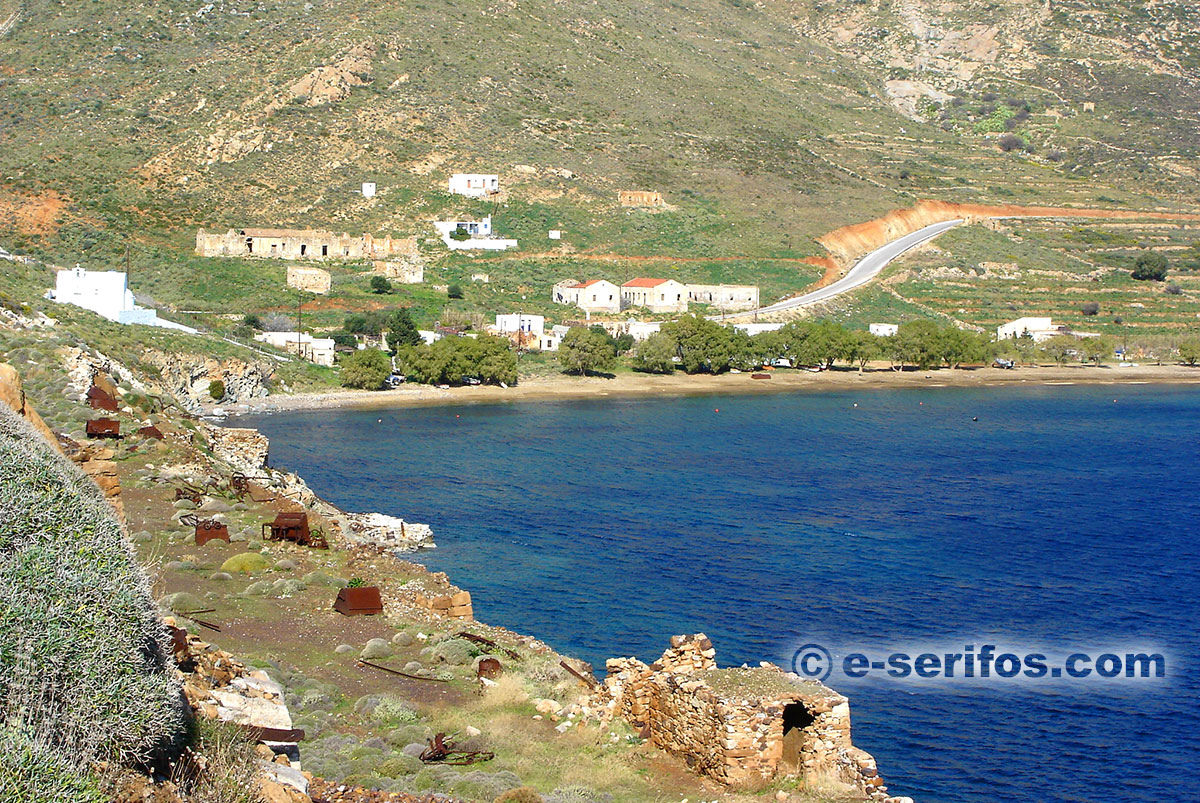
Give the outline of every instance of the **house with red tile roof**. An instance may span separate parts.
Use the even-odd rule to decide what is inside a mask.
[[[634,279],[621,285],[621,308],[640,307],[654,313],[682,313],[688,311],[688,291],[685,285],[673,279],[666,279],[641,277]]]

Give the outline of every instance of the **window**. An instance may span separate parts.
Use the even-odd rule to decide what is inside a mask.
[[[327,256],[328,254],[328,246],[326,245],[322,245],[321,248],[321,256]]]
[[[306,254],[306,248],[307,248],[306,244],[301,244],[300,247],[300,255],[303,256]]]

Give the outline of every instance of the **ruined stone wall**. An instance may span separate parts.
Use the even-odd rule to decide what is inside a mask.
[[[411,256],[416,242],[411,238],[374,237],[368,233],[358,237],[321,230],[255,229],[231,229],[223,234],[211,234],[202,229],[196,235],[196,254],[208,257],[257,257],[312,261],[336,259],[382,259]]]
[[[661,192],[651,191],[633,191],[623,190],[619,192],[619,202],[621,206],[632,207],[658,207],[667,206]]]
[[[286,279],[287,286],[303,291],[318,294],[327,294],[331,287],[331,275],[326,271],[320,269],[288,265]]]
[[[374,272],[390,279],[406,284],[414,284],[423,282],[424,264],[417,255],[400,260],[377,260],[373,262]]]
[[[804,681],[768,663],[755,668],[717,670],[713,645],[703,634],[672,637],[670,648],[650,666],[634,658],[609,659],[605,681],[586,703],[601,717],[621,716],[659,748],[683,758],[691,769],[731,786],[758,787],[785,773],[807,778],[833,778],[878,801],[889,799],[872,757],[852,744],[848,700],[819,683]],[[794,705],[791,731],[785,736],[785,714]]]

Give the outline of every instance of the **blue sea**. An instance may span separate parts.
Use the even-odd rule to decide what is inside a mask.
[[[962,680],[831,676],[828,683],[850,697],[855,744],[874,754],[893,794],[911,795],[920,803],[971,801],[1152,801],[1196,799],[1192,769],[1200,752],[1200,686],[1195,673],[1200,627],[1200,389],[1182,387],[1044,387],[867,391],[306,412],[242,418],[271,437],[271,464],[300,472],[317,492],[349,510],[382,512],[432,524],[439,547],[417,557],[472,593],[478,618],[539,637],[603,670],[605,657],[628,655],[654,660],[673,634],[703,631],[713,639],[722,666],[769,660],[789,668],[797,647],[813,642],[829,649],[835,667],[848,653],[998,646],[1057,655],[1151,648],[1164,655],[1166,678]]]

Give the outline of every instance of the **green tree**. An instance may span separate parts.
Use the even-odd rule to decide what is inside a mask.
[[[1094,362],[1098,366],[1102,364],[1103,360],[1111,355],[1113,351],[1113,345],[1106,337],[1096,337],[1094,338],[1082,338],[1080,342],[1080,351],[1086,361]]]
[[[734,355],[734,345],[733,330],[694,314],[681,316],[677,321],[664,324],[660,330],[675,342],[681,366],[686,373],[720,373],[729,369]]]
[[[398,351],[397,360],[401,368],[411,381],[429,384],[460,384],[464,377],[475,377],[488,384],[513,384],[517,383],[516,358],[505,338],[482,336],[477,338],[457,337],[445,337],[430,345],[405,346]]]
[[[1068,358],[1078,351],[1079,344],[1076,338],[1064,334],[1050,338],[1041,345],[1042,351],[1059,365],[1064,365]]]
[[[558,352],[559,360],[567,373],[585,375],[611,368],[615,364],[616,350],[613,341],[602,329],[575,327],[570,329],[561,341]]]
[[[209,383],[208,392],[211,398],[215,401],[219,401],[225,397],[226,391],[226,386],[222,380],[214,380]]]
[[[1146,250],[1138,254],[1135,260],[1132,276],[1135,280],[1165,281],[1169,265],[1167,258],[1162,253]]]
[[[420,345],[423,341],[409,310],[405,308],[399,308],[389,312],[386,317],[385,325],[389,335],[388,341],[394,350],[402,346],[413,346]]]
[[[899,362],[901,370],[909,362],[923,371],[942,361],[940,343],[941,329],[935,322],[928,320],[915,320],[900,324],[897,333],[890,338],[890,355],[895,362]]]
[[[463,290],[459,284],[455,283],[456,284],[450,284],[447,289],[447,296],[451,299],[463,299]]]
[[[632,366],[634,370],[647,373],[668,374],[673,372],[675,367],[674,358],[676,354],[676,343],[667,335],[660,332],[651,335],[645,340],[638,344],[634,351]]]
[[[368,335],[378,335],[383,329],[385,321],[380,312],[372,311],[366,313],[349,315],[344,318],[343,329],[351,334]]]
[[[390,294],[393,290],[391,283],[386,277],[379,275],[373,275],[370,280],[370,288],[373,293],[378,294]]]
[[[937,356],[947,367],[956,368],[964,363],[981,361],[985,358],[987,343],[983,336],[977,333],[960,329],[954,326],[940,327],[933,336],[932,349]]]
[[[857,365],[860,373],[865,370],[865,366],[882,352],[878,337],[865,330],[854,330],[848,332],[843,340],[839,357],[852,365]]]
[[[341,361],[341,382],[344,387],[377,390],[384,388],[392,370],[390,357],[378,349],[362,349],[345,356]]]
[[[1179,343],[1178,350],[1180,359],[1188,365],[1193,367],[1200,359],[1200,338],[1189,338]]]
[[[263,323],[259,315],[252,313],[247,313],[242,320],[242,325],[259,330],[263,330]]]

